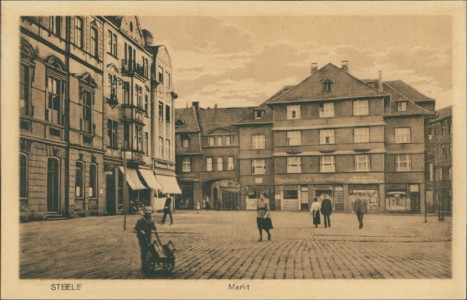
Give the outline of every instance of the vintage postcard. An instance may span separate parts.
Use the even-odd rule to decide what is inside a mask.
[[[465,299],[465,224],[466,6],[465,2],[377,2],[341,2],[141,1],[76,1],[50,2],[8,1],[2,4],[2,101],[1,105],[2,185],[2,299],[353,299],[374,298],[397,299]]]

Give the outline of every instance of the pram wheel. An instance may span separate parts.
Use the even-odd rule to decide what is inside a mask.
[[[149,271],[154,271],[156,264],[156,259],[153,254],[149,251],[146,257],[146,269]]]
[[[162,264],[162,269],[166,272],[171,273],[174,268],[174,262],[168,261],[163,263]]]

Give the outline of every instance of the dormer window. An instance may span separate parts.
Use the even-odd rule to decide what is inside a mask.
[[[332,86],[333,82],[331,80],[327,79],[323,82],[322,86],[323,92],[331,92],[332,90]]]
[[[407,101],[398,101],[397,104],[397,111],[399,112],[403,112],[407,110]]]
[[[260,120],[264,118],[265,111],[263,110],[255,110],[254,113],[254,117],[256,120]]]
[[[177,119],[175,123],[176,126],[181,126],[185,125],[185,124],[184,120],[180,119]]]

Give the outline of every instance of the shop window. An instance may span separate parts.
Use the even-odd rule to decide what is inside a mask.
[[[89,197],[92,198],[97,198],[97,179],[98,181],[97,165],[95,164],[90,164],[89,169]]]
[[[253,175],[266,174],[266,164],[264,159],[255,159],[253,160],[252,161],[252,173]]]
[[[411,202],[409,197],[407,194],[406,187],[405,189],[389,190],[387,191],[386,196],[386,209],[392,211],[409,211],[411,208]]]
[[[76,162],[75,167],[75,197],[78,198],[82,198],[84,197],[83,193],[84,185],[84,164],[81,162]]]
[[[320,130],[320,144],[335,144],[335,130],[333,129],[323,129],[325,130]]]
[[[228,157],[227,160],[227,170],[234,170],[234,158],[232,157]]]
[[[287,131],[287,145],[301,145],[301,131]]]
[[[411,132],[410,128],[395,128],[395,142],[398,143],[410,143],[411,136]]]
[[[74,30],[75,35],[74,37],[75,45],[80,48],[83,48],[83,28],[84,22],[83,18],[79,17],[76,17],[75,20],[75,32]]]
[[[335,157],[333,156],[321,156],[320,159],[320,172],[335,172]]]
[[[223,159],[222,157],[218,157],[217,160],[217,171],[223,171]]]
[[[191,172],[191,158],[189,157],[186,157],[182,158],[182,171],[186,173],[189,172]]]
[[[287,173],[301,173],[301,157],[287,157]]]
[[[109,143],[108,146],[113,149],[117,149],[118,147],[118,124],[117,122],[110,119],[108,119],[108,139]]]
[[[207,159],[206,157],[206,171],[213,171],[213,162],[212,158],[208,157]]]
[[[321,118],[330,117],[334,117],[334,103],[320,103],[319,117]]]
[[[407,154],[403,154],[399,155],[396,155],[396,171],[411,171],[411,155]]]
[[[252,149],[265,149],[265,135],[252,135]]]
[[[355,158],[355,171],[370,171],[370,156],[368,155],[356,155]]]
[[[288,105],[287,108],[287,119],[299,119],[301,118],[300,111],[300,105]]]
[[[369,115],[369,109],[368,100],[355,100],[357,101],[353,101],[353,114],[354,116],[358,116]]]
[[[283,199],[286,200],[294,200],[298,199],[298,189],[293,187],[284,187],[283,194]]]
[[[369,128],[367,127],[363,127],[365,128],[354,128],[354,143],[368,143],[369,141]]]

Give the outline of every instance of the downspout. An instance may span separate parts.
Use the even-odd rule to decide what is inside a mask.
[[[65,141],[66,145],[65,162],[65,179],[64,177],[65,185],[65,214],[70,217],[69,192],[69,187],[70,183],[69,179],[70,175],[69,165],[70,159],[69,160],[70,153],[69,142],[70,120],[70,73],[70,40],[71,20],[69,16],[67,16],[66,19],[65,57],[65,63],[67,75],[66,81],[65,98]]]

